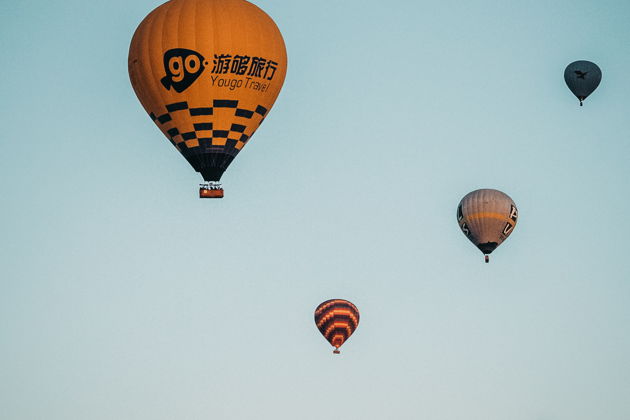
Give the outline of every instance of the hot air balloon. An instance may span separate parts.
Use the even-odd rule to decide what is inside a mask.
[[[513,200],[503,192],[492,189],[480,189],[469,193],[461,200],[457,209],[457,221],[462,231],[468,238],[485,256],[485,261],[489,263],[489,255],[513,232],[518,216],[518,210]]]
[[[580,101],[580,106],[582,106],[585,99],[597,88],[600,83],[602,76],[601,70],[596,64],[589,61],[575,61],[567,66],[564,72],[564,78],[567,85],[572,92]]]
[[[356,329],[359,323],[359,312],[356,306],[347,300],[339,299],[331,299],[320,304],[315,310],[314,317],[317,328],[330,344],[335,347],[334,354],[340,354],[339,349],[344,343],[353,333]]]
[[[271,109],[284,82],[287,66],[286,50],[281,33],[271,18],[256,6],[244,0],[171,0],[156,8],[140,23],[131,41],[128,60],[129,75],[134,90],[146,112],[163,133],[205,181],[200,187],[200,197],[223,197],[223,190],[219,182],[223,173],[249,140]]]

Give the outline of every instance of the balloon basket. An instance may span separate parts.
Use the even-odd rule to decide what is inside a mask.
[[[224,191],[220,183],[216,182],[207,182],[200,185],[199,194],[199,198],[224,198]]]
[[[485,263],[489,263],[489,255],[485,255]]]
[[[340,350],[336,349],[333,351],[333,354],[340,354]]]

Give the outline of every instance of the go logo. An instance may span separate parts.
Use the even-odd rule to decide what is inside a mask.
[[[201,74],[205,68],[206,62],[203,56],[195,51],[187,49],[177,48],[166,51],[163,59],[166,76],[161,79],[162,84],[168,91],[172,87],[176,92],[180,93],[187,89]]]

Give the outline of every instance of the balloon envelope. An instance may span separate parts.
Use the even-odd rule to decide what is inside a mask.
[[[500,191],[492,189],[480,189],[469,193],[460,201],[457,210],[457,220],[462,231],[479,250],[487,256],[495,250],[513,231],[518,217],[518,211],[514,202],[509,196]]]
[[[602,76],[601,70],[596,64],[589,61],[580,60],[572,63],[567,66],[564,73],[564,78],[567,85],[572,92],[579,100],[581,106],[583,101],[599,86]]]
[[[320,304],[315,310],[314,317],[317,328],[330,344],[335,347],[334,353],[339,354],[339,349],[358,327],[360,316],[357,307],[349,301],[341,299],[331,299]]]
[[[151,118],[168,139],[206,181],[218,181],[227,167],[246,144],[267,115],[279,93],[286,74],[287,62],[285,46],[280,32],[272,19],[256,6],[244,0],[171,0],[152,11],[139,25],[132,39],[129,52],[128,65],[131,83],[142,105]]]

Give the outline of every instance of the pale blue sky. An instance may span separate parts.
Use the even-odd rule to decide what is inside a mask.
[[[138,23],[161,2],[149,0],[96,2],[20,0],[0,3],[0,43],[2,47],[0,193],[0,418],[14,420],[322,419],[539,420],[627,420],[630,416],[630,263],[625,216],[629,208],[630,4],[625,1],[343,1],[261,0],[254,2],[275,19],[285,38],[290,63],[284,88],[268,118],[223,177],[225,200],[198,200],[196,187],[201,179],[148,119],[129,85],[126,60],[129,42]],[[488,263],[458,229],[454,213],[461,197],[476,188],[497,188],[512,196],[520,210],[519,226]],[[332,297],[349,299],[361,309],[361,325],[337,357],[315,328],[311,314],[318,303]],[[603,82],[581,109],[562,79],[565,65],[580,58],[596,62],[603,71]]]

